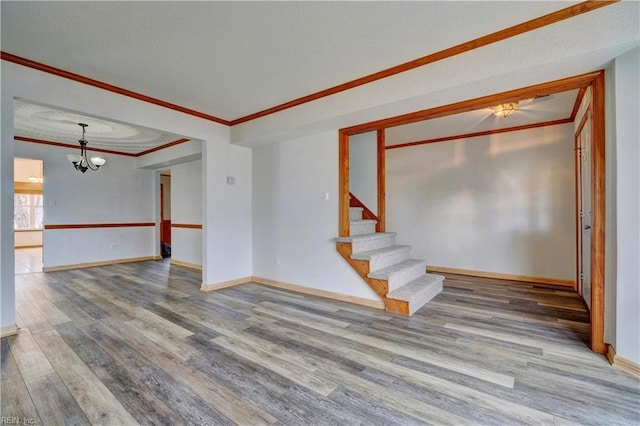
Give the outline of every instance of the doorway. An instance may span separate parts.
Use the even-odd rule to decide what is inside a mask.
[[[160,173],[160,234],[161,254],[163,258],[167,258],[171,257],[171,170],[162,170]]]
[[[15,260],[15,275],[42,272],[43,262],[43,220],[44,216],[43,183],[43,160],[20,158],[14,158],[14,238]]]
[[[592,172],[591,168],[592,160],[591,115],[590,109],[585,112],[585,118],[581,123],[575,135],[576,143],[576,164],[578,168],[577,191],[578,224],[577,229],[578,267],[577,290],[589,310],[591,310],[591,248],[592,240],[591,236],[592,226],[592,194],[590,190],[592,183]]]

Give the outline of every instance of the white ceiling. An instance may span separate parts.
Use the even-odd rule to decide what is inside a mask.
[[[400,2],[58,2],[2,2],[2,51],[20,56],[206,113],[230,120],[417,58],[566,7],[577,2],[520,1],[516,2],[454,2],[448,1]]]
[[[181,136],[137,126],[110,121],[72,112],[64,111],[20,100],[14,100],[14,135],[19,136],[80,146],[78,142],[82,135],[82,130],[78,123],[84,123],[88,124],[85,137],[88,142],[87,149],[98,148],[135,154],[181,139]]]
[[[571,90],[536,99],[531,99],[520,102],[517,110],[506,117],[499,117],[494,115],[492,109],[484,109],[432,119],[403,126],[392,127],[386,130],[386,142],[387,146],[478,132],[500,129],[550,121],[566,119],[570,117],[578,94],[578,90]]]

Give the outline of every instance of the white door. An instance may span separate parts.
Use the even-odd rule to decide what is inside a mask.
[[[580,230],[581,234],[580,255],[580,282],[578,288],[581,296],[589,308],[591,308],[591,269],[592,205],[591,192],[592,174],[592,160],[591,119],[590,114],[580,133],[581,160],[580,165],[581,170],[580,211]]]

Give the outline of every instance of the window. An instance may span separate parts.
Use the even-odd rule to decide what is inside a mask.
[[[42,229],[43,225],[43,198],[42,194],[36,194],[16,193],[14,196],[14,230],[38,229]]]

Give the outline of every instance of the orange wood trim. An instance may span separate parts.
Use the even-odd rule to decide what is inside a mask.
[[[504,133],[536,128],[557,125],[570,123],[574,121],[567,117],[566,119],[556,120],[537,123],[511,127],[502,129],[497,129],[472,133],[451,136],[419,141],[387,146],[386,149],[393,149],[402,148],[426,144],[462,139]]]
[[[44,230],[40,228],[41,229],[24,229],[14,230],[15,233],[35,232],[41,232]]]
[[[377,203],[378,221],[376,225],[376,232],[385,232],[386,226],[385,222],[386,218],[386,172],[385,129],[379,129],[377,132]]]
[[[74,145],[65,143],[43,140],[20,136],[14,136],[14,140],[26,142],[35,143],[54,146],[75,149],[79,149],[81,145]],[[136,154],[124,152],[105,149],[90,147],[86,148],[90,152],[99,152],[119,155],[135,157]]]
[[[175,141],[159,146],[140,152],[134,155],[137,157],[154,152],[167,148],[180,144],[190,141],[190,139],[186,138],[182,138]]]
[[[349,193],[350,197],[349,206],[352,207],[358,207],[363,208],[363,219],[368,220],[374,220],[378,221],[379,219],[371,210],[352,193]]]
[[[576,272],[575,291],[581,292],[580,268],[582,260],[581,257],[581,239],[582,219],[579,214],[580,210],[580,205],[582,197],[581,190],[581,181],[582,177],[581,166],[581,139],[578,133],[574,138],[574,178],[575,222],[575,234],[576,256]]]
[[[592,210],[592,238],[591,255],[592,259],[591,270],[591,349],[596,353],[606,353],[606,346],[604,342],[604,297],[605,275],[605,78],[603,70],[596,78],[592,86],[592,105],[593,109],[592,120],[592,158]]]
[[[72,229],[102,228],[134,227],[153,227],[157,225],[153,222],[146,222],[142,223],[110,223],[88,224],[48,224],[43,226],[45,230]]]
[[[203,229],[203,225],[201,224],[188,224],[172,223],[171,226],[173,228],[193,229]]]
[[[230,125],[229,121],[210,115],[167,102],[159,99],[148,96],[87,77],[57,68],[2,51],[0,54],[1,59],[34,69],[55,75],[115,93],[136,99],[163,107],[211,121],[226,125]]]
[[[43,245],[41,244],[37,245],[24,245],[14,246],[14,249],[21,249],[38,248],[43,247]]]
[[[384,128],[392,127],[469,111],[490,107],[498,103],[513,102],[532,98],[536,96],[545,95],[566,91],[588,86],[602,71],[598,71],[553,81],[490,95],[409,113],[361,124],[341,129],[346,134],[351,135],[373,131]]]
[[[586,109],[584,114],[581,119],[576,131],[575,131],[574,135],[579,135],[582,131],[583,128],[586,123],[590,113],[592,112],[592,105],[590,104]]]
[[[583,88],[580,88],[576,98],[576,100],[573,107],[572,112],[570,117],[572,121],[574,121],[577,115],[580,105],[581,104],[583,99],[586,92],[586,87],[581,87]]]
[[[316,92],[258,112],[232,120],[229,125],[236,125],[322,98],[363,85],[414,69],[491,44],[565,20],[617,2],[617,1],[585,1],[507,28],[461,44],[391,67],[333,87]]]
[[[347,237],[350,233],[349,208],[350,204],[349,197],[349,136],[343,132],[339,132],[339,237]]]

